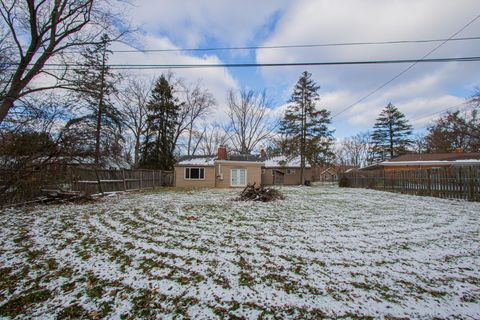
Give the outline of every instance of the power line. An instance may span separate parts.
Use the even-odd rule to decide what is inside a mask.
[[[434,63],[457,62],[480,62],[480,56],[474,56],[472,57],[457,57],[421,59],[407,59],[385,60],[344,61],[309,62],[277,63],[231,63],[209,64],[111,64],[107,65],[110,69],[125,70],[129,70],[134,69],[138,70],[161,69],[184,69],[207,68],[234,68],[257,67],[279,67],[312,66],[324,66],[347,65],[361,65],[384,64],[423,63]],[[48,64],[45,64],[47,71],[64,70],[63,68],[69,68],[78,69],[86,66],[78,64],[71,64],[52,63]],[[12,67],[19,64],[11,64]]]
[[[375,89],[366,95],[362,97],[339,112],[332,116],[332,119],[338,116],[371,96],[385,87],[400,77],[414,67],[418,63],[426,58],[442,46],[464,30],[473,23],[480,18],[480,14],[470,21],[459,30],[443,41],[438,45],[428,52],[421,58],[410,65],[392,78]]]
[[[453,106],[448,107],[439,111],[434,112],[429,114],[414,118],[415,119],[410,120],[410,122],[415,122],[422,119],[430,117],[434,115],[443,113],[449,110],[460,107],[460,106],[469,104],[468,100]]]
[[[187,48],[165,49],[136,49],[114,50],[110,50],[111,52],[118,53],[138,53],[161,52],[186,52],[184,51],[193,52],[218,51],[249,50],[283,49],[294,48],[307,48],[326,47],[349,46],[374,45],[404,44],[417,43],[427,43],[449,41],[459,41],[480,40],[480,37],[460,37],[462,38],[442,39],[431,39],[409,40],[378,41],[360,42],[329,43],[317,44],[308,44],[286,45],[258,46],[221,47],[205,48]],[[123,43],[130,46],[130,44],[122,42]]]

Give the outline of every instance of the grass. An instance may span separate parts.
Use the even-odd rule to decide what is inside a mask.
[[[287,200],[271,203],[232,202],[235,190],[202,190],[165,188],[107,198],[100,203],[31,208],[27,211],[4,211],[0,216],[0,316],[24,318],[115,318],[126,319],[149,318],[215,318],[246,319],[301,318],[312,319],[325,318],[366,319],[383,317],[387,319],[412,318],[478,318],[480,298],[479,257],[479,204],[394,194],[358,189],[341,189],[332,186],[283,188]]]

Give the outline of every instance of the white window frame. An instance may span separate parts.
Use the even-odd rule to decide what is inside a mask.
[[[245,168],[232,168],[234,169],[230,169],[230,186],[233,187],[245,187],[247,184],[247,174],[248,170]],[[233,184],[233,172],[236,171],[238,180],[240,183],[240,170],[242,170],[246,173],[245,174],[244,176],[245,180],[243,184]]]
[[[195,180],[193,181],[200,180],[205,180],[205,168],[201,167],[185,167],[184,170],[184,180]],[[199,173],[199,177],[202,176],[200,173],[203,171],[203,177],[204,178],[192,178],[188,177],[187,179],[187,170],[191,170],[192,169],[199,169]],[[191,174],[188,175],[191,176]]]
[[[291,175],[295,174],[295,169],[286,169],[286,173],[287,175]]]

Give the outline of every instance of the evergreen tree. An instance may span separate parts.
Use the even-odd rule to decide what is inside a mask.
[[[408,147],[412,144],[410,137],[412,133],[412,126],[408,122],[404,114],[397,109],[393,104],[389,103],[382,111],[376,121],[372,135],[373,155],[374,160],[379,161],[383,161],[386,159],[392,158],[407,152]]]
[[[153,169],[168,170],[172,170],[175,162],[173,151],[174,151],[175,137],[176,128],[178,124],[178,117],[180,109],[182,105],[173,95],[173,88],[166,79],[163,74],[156,83],[147,106],[147,126],[140,164],[141,167]]]
[[[291,157],[300,156],[301,176],[302,184],[304,181],[304,173],[306,160],[312,165],[318,165],[327,163],[332,159],[333,155],[331,148],[333,140],[332,138],[333,130],[329,130],[330,118],[330,112],[325,109],[317,110],[316,103],[319,99],[318,91],[320,88],[311,78],[311,74],[304,70],[295,86],[289,102],[290,103],[281,122],[280,132],[286,138],[282,148],[285,154]]]
[[[87,103],[80,105],[90,112],[81,117],[70,120],[67,126],[71,133],[83,137],[81,148],[87,154],[93,154],[95,164],[99,165],[105,158],[120,156],[121,150],[120,142],[122,138],[121,133],[121,121],[119,112],[111,102],[110,97],[115,91],[115,83],[117,78],[111,71],[107,64],[109,53],[108,47],[110,40],[107,35],[103,35],[101,43],[95,45],[85,50],[82,54],[82,61],[79,68],[75,70],[76,77],[75,82],[80,99]]]

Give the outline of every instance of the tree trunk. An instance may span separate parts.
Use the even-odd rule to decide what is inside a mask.
[[[391,160],[394,156],[393,147],[393,132],[392,125],[393,124],[389,123],[389,135],[390,151],[390,158]]]
[[[191,146],[192,136],[193,126],[193,122],[191,122],[189,128],[189,134],[187,148],[187,155],[191,156]]]
[[[140,134],[137,134],[135,139],[134,156],[134,164],[135,168],[138,168],[139,163],[140,145]]]
[[[100,144],[101,128],[102,114],[102,110],[104,102],[104,97],[105,75],[106,53],[106,42],[104,45],[102,55],[102,62],[100,90],[99,101],[98,111],[97,118],[96,139],[95,150],[95,165],[98,166],[100,158]]]
[[[11,99],[5,98],[2,102],[0,106],[0,124],[2,123],[8,114],[9,110],[13,107],[13,99]]]
[[[301,128],[301,143],[300,162],[301,170],[300,175],[300,179],[302,186],[305,182],[304,175],[305,167],[305,146],[306,140],[305,142],[306,136],[306,123],[305,92],[303,87],[302,90],[302,116],[301,123],[302,121]]]

